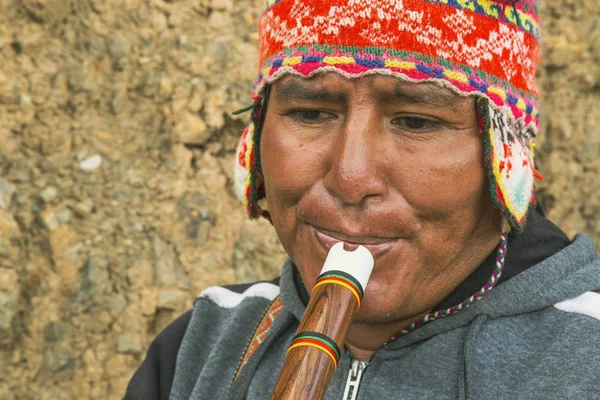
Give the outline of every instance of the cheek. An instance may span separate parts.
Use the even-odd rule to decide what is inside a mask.
[[[406,156],[401,170],[413,172],[409,174],[397,172],[396,176],[404,176],[403,182],[399,183],[402,187],[401,192],[405,199],[417,209],[423,215],[430,213],[438,215],[450,213],[471,208],[478,203],[486,187],[482,142],[474,131],[455,142],[432,145],[425,150]]]
[[[296,203],[303,193],[310,188],[314,178],[317,161],[310,157],[303,151],[302,144],[289,137],[274,124],[265,124],[261,140],[261,162],[267,193],[267,200],[271,208],[282,204],[290,205]]]
[[[297,218],[296,211],[298,202],[311,190],[324,174],[326,162],[322,144],[308,143],[301,143],[294,134],[289,134],[288,130],[278,117],[267,115],[261,139],[261,164],[265,184],[267,205],[275,228],[282,243],[290,255],[291,248],[294,244],[297,227]]]
[[[324,135],[310,141],[303,140],[302,134],[297,133],[299,129],[282,117],[271,112],[267,112],[261,140],[261,163],[267,191],[267,200],[274,206],[282,203],[287,205],[294,204],[318,182],[325,175],[327,168],[327,150],[331,145],[330,140]]]

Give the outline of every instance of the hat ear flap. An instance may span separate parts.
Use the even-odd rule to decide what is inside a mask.
[[[523,228],[530,205],[535,205],[534,182],[535,177],[541,178],[535,169],[532,150],[533,146],[532,140],[534,133],[533,128],[525,126],[522,121],[515,121],[510,109],[506,106],[498,109],[492,106],[490,101],[486,98],[479,98],[478,103],[478,110],[483,138],[486,168],[489,179],[490,193],[493,204],[500,209],[513,227],[519,231]]]
[[[262,217],[269,219],[269,214],[260,207],[259,201],[265,198],[265,191],[264,180],[260,164],[260,140],[265,113],[266,108],[261,99],[257,99],[252,108],[252,122],[247,126],[243,132],[237,147],[234,168],[234,190],[237,196],[244,204],[251,219]]]
[[[252,139],[254,134],[254,124],[250,123],[244,130],[237,146],[234,167],[234,188],[236,196],[247,206],[248,204],[248,194],[250,182],[250,167],[251,153],[253,149]]]

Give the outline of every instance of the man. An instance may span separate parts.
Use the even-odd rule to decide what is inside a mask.
[[[349,398],[376,399],[529,399],[600,398],[600,350],[596,338],[600,330],[600,263],[590,239],[580,234],[572,242],[535,207],[534,178],[540,178],[534,166],[531,140],[538,131],[539,115],[534,75],[539,51],[537,6],[533,0],[377,0],[270,0],[261,21],[260,77],[255,87],[252,122],[243,135],[237,154],[236,187],[251,216],[269,218],[290,258],[283,267],[281,277],[271,283],[209,288],[199,296],[193,309],[159,335],[129,386],[127,399],[261,399],[270,397],[289,346],[329,248],[340,240],[351,248],[362,244],[375,256],[375,266],[360,309],[350,328],[338,367],[329,387],[326,399],[340,399],[349,383],[355,386]]]

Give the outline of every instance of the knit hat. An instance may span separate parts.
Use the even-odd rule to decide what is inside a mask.
[[[358,77],[373,73],[391,76],[410,82],[435,82],[451,89],[460,95],[476,97],[484,144],[485,164],[489,178],[491,199],[515,229],[522,230],[530,204],[535,204],[534,177],[541,178],[534,168],[532,139],[539,129],[539,104],[535,76],[539,53],[539,24],[537,0],[267,0],[260,24],[260,72],[253,91],[252,121],[244,131],[237,149],[235,172],[236,193],[245,203],[251,219],[265,214],[258,203],[265,195],[260,162],[259,146],[264,114],[264,100],[268,95],[269,85],[287,73],[307,78],[323,71],[336,72],[348,77]]]

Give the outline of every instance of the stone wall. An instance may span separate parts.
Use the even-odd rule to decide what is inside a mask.
[[[209,285],[246,281],[275,276],[284,256],[268,223],[246,221],[244,210],[231,193],[231,170],[237,138],[247,120],[247,115],[233,117],[230,112],[248,105],[257,59],[255,26],[261,11],[257,0],[7,0],[0,2],[0,262],[0,399],[119,399],[152,338],[179,314],[190,308],[194,296]],[[571,235],[584,230],[600,245],[600,135],[597,131],[600,99],[600,3],[596,0],[545,0],[544,5],[544,65],[540,75],[546,119],[538,146],[538,163],[546,179],[540,187],[540,199],[552,218]]]

